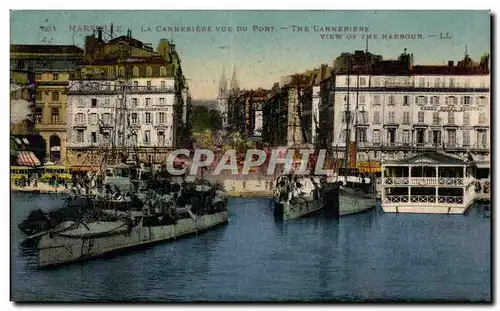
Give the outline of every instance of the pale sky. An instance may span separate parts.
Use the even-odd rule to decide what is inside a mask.
[[[443,61],[463,59],[466,47],[470,56],[476,61],[485,53],[490,53],[490,11],[484,11],[132,11],[11,11],[11,44],[42,44],[46,42],[53,44],[75,44],[83,48],[84,38],[89,32],[71,30],[72,26],[96,25],[122,27],[121,34],[125,34],[128,27],[132,30],[132,36],[155,47],[161,38],[173,39],[182,62],[183,71],[188,79],[190,91],[194,99],[212,99],[216,97],[220,77],[224,66],[229,80],[234,65],[241,88],[269,88],[283,76],[311,69],[325,63],[331,66],[334,58],[343,52],[352,52],[356,49],[365,49],[366,40],[360,36],[366,32],[330,32],[330,34],[344,34],[342,39],[321,39],[322,31],[314,31],[314,26],[368,27],[368,34],[377,35],[378,39],[370,39],[368,48],[370,52],[383,55],[385,59],[397,58],[406,47],[408,53],[413,53],[415,64],[443,64]],[[212,26],[211,32],[166,32],[162,26],[195,26]],[[383,39],[381,34],[400,34],[423,34],[423,39],[409,40]],[[275,26],[275,31],[262,32],[254,31],[253,26]],[[293,25],[311,27],[309,32],[293,32]],[[54,25],[53,32],[43,32],[39,26]],[[232,27],[232,32],[223,32],[215,27]],[[449,39],[440,39],[440,33],[448,33]],[[351,40],[345,37],[348,33],[358,35]],[[237,27],[247,27],[247,32],[237,31]]]

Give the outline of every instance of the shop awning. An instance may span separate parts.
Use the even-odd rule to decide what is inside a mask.
[[[18,165],[25,166],[33,167],[34,166],[38,166],[42,164],[34,154],[33,152],[29,151],[20,151],[18,152],[17,153],[17,161]]]

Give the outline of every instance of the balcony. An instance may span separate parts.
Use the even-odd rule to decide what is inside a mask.
[[[388,195],[384,197],[383,203],[387,204],[402,203],[417,203],[440,204],[455,204],[460,205],[464,203],[464,200],[462,196],[444,196],[424,195]]]
[[[382,185],[391,185],[398,186],[402,185],[407,186],[462,186],[466,184],[469,179],[449,177],[386,177],[382,179]]]
[[[48,122],[37,122],[35,125],[35,129],[41,131],[55,131],[53,132],[62,131],[66,131],[66,123],[62,122],[52,122],[54,123]]]
[[[126,86],[126,87],[118,85],[106,85],[98,83],[94,83],[90,85],[84,84],[76,85],[68,90],[68,95],[97,95],[101,94],[106,95],[110,95],[123,94],[125,87],[127,93],[132,94],[139,94],[156,93],[160,94],[169,93],[174,93],[175,90],[174,87],[167,87],[163,88],[159,86]]]

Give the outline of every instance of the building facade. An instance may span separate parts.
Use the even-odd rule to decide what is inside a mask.
[[[405,157],[410,153],[416,153],[431,150],[439,150],[465,157],[470,153],[478,163],[478,167],[489,167],[490,135],[490,79],[487,56],[478,64],[467,57],[456,65],[451,62],[446,66],[413,66],[404,61],[400,62],[400,66],[359,71],[350,73],[343,72],[337,73],[322,84],[324,88],[322,92],[328,102],[321,108],[333,110],[332,114],[322,113],[323,118],[330,118],[321,123],[331,125],[324,135],[332,136],[325,140],[331,142],[331,146],[342,158],[347,141],[357,142],[357,163]]]
[[[174,45],[164,40],[160,41],[156,52],[150,47],[128,35],[105,42],[99,37],[87,37],[85,61],[77,74],[71,79],[68,100],[68,147],[72,166],[86,169],[104,159],[102,150],[109,149],[114,146],[128,151],[128,160],[149,165],[165,164],[168,151],[175,147],[184,139],[181,132],[183,127],[189,123],[189,96]],[[98,57],[88,57],[87,53]]]
[[[38,133],[44,140],[46,149],[45,160],[58,164],[66,164],[66,120],[67,94],[69,79],[70,75],[76,70],[77,65],[83,58],[84,51],[76,46],[66,45],[11,45],[11,70],[18,72],[27,72],[34,77],[36,92],[34,88],[35,97],[32,114],[34,123],[34,131]]]

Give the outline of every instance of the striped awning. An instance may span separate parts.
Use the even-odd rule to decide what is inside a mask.
[[[17,161],[18,165],[23,166],[28,166],[32,167],[34,166],[38,166],[41,164],[37,157],[35,156],[33,152],[29,151],[19,151],[17,154]]]

